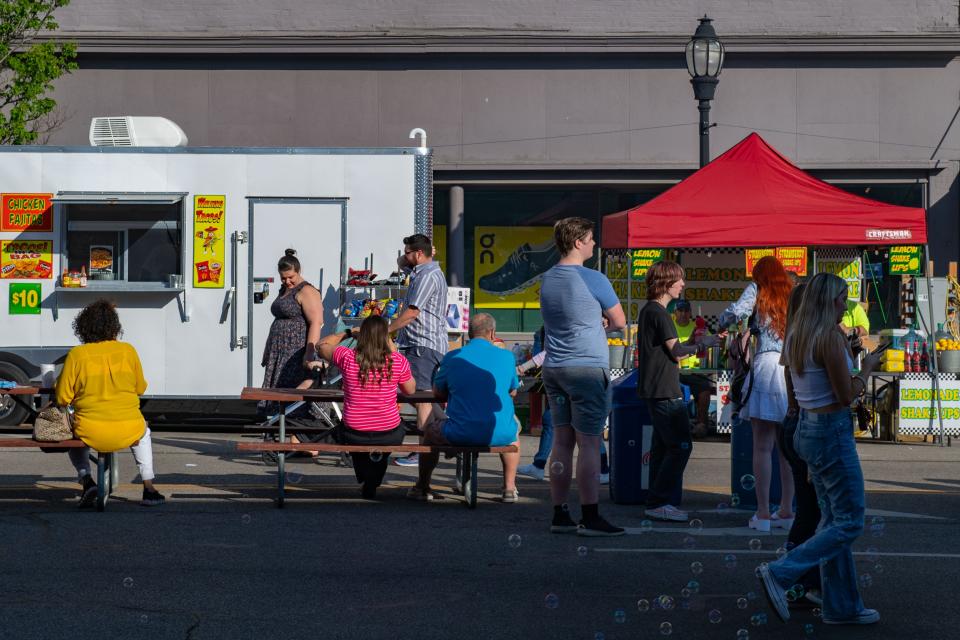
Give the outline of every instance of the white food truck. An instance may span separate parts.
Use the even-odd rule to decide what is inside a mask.
[[[155,411],[187,411],[210,401],[236,399],[243,386],[262,384],[261,355],[272,318],[270,307],[278,292],[277,262],[287,248],[296,249],[304,277],[322,292],[326,333],[337,323],[347,268],[372,264],[385,277],[394,267],[403,236],[432,229],[432,168],[429,148],[326,149],[322,148],[54,147],[0,147],[0,296],[0,378],[19,382],[40,381],[43,365],[60,364],[68,350],[78,343],[71,326],[77,311],[101,296],[116,302],[123,327],[122,339],[137,347],[148,383],[147,406]],[[20,423],[26,412],[7,397],[0,397],[0,425]],[[87,286],[74,286],[82,269]]]

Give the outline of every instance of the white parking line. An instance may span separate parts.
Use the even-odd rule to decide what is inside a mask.
[[[750,555],[755,556],[774,556],[774,552],[769,550],[717,549],[689,549],[667,548],[592,548],[591,551],[599,553],[650,554],[684,554],[707,555],[721,555],[732,554],[738,556]],[[960,559],[960,554],[917,553],[905,552],[854,552],[854,556],[905,558],[956,559]]]

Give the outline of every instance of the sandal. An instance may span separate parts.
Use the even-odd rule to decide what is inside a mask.
[[[771,526],[771,519],[759,519],[755,513],[748,522],[748,527],[759,532],[770,532]]]

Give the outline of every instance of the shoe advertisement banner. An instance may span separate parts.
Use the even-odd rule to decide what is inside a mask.
[[[559,261],[560,255],[554,243],[552,226],[521,227],[487,227],[477,226],[475,230],[474,251],[475,297],[474,306],[478,308],[525,309],[539,309],[539,283],[543,273]]]
[[[193,287],[198,288],[224,288],[225,237],[225,195],[197,195],[194,199],[194,254]]]

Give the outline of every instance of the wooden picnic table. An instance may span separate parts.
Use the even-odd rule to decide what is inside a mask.
[[[468,508],[475,508],[477,501],[477,469],[479,453],[503,453],[517,451],[516,446],[490,447],[412,445],[385,445],[369,446],[309,443],[286,443],[285,404],[305,401],[328,402],[343,402],[344,396],[342,389],[301,389],[244,387],[241,392],[241,399],[252,401],[270,401],[280,403],[278,436],[280,442],[248,443],[238,443],[237,448],[242,451],[277,451],[278,477],[278,492],[277,507],[283,507],[285,498],[285,459],[284,452],[293,451],[365,452],[370,453],[399,452],[448,453],[456,456],[458,489],[465,497]],[[412,394],[397,394],[398,402],[414,403],[427,402],[444,402],[437,398],[432,391],[419,391]]]

